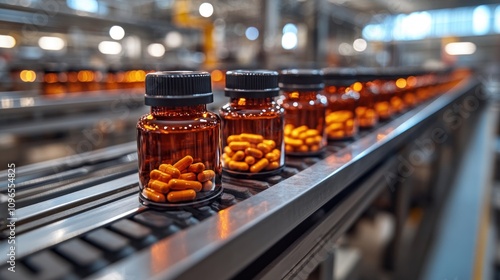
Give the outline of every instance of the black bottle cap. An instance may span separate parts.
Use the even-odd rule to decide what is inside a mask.
[[[333,68],[327,68],[323,69],[324,79],[325,85],[328,86],[349,86],[356,82],[356,70],[353,68],[335,68],[331,67]]]
[[[323,77],[323,73],[321,70],[311,69],[288,69],[280,71],[280,80],[279,85],[281,89],[286,90],[322,90],[324,87]]]
[[[211,88],[211,80],[209,72],[185,71],[163,71],[161,72],[150,73],[146,75],[146,85],[145,104],[151,106],[186,106],[203,104],[207,104],[213,102],[213,94]]]
[[[261,98],[274,97],[279,95],[278,76],[278,72],[266,70],[257,70],[253,71],[249,70],[235,70],[226,72],[226,81],[225,96],[236,98]]]

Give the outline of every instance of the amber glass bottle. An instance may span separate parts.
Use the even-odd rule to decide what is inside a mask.
[[[42,83],[43,93],[45,95],[61,95],[65,94],[67,90],[65,86],[66,80],[66,74],[60,70],[58,69],[51,69],[49,70],[45,70],[44,74],[43,85]]]
[[[222,119],[223,143],[223,170],[230,175],[242,177],[251,177],[267,175],[278,173],[284,165],[284,147],[283,143],[284,109],[278,105],[274,98],[279,96],[278,77],[278,72],[264,70],[254,71],[237,70],[226,72],[226,82],[225,95],[230,97],[230,101],[220,109],[220,115]]]
[[[146,87],[145,104],[151,106],[151,113],[143,116],[139,120],[137,125],[138,135],[138,149],[140,200],[145,205],[157,207],[169,207],[203,205],[219,195],[221,191],[221,155],[220,136],[221,120],[215,113],[207,111],[206,104],[213,101],[210,76],[207,72],[174,71],[150,73],[146,78]]]
[[[363,71],[358,70],[357,75],[357,81],[351,86],[354,90],[360,93],[360,97],[356,111],[356,115],[359,123],[359,127],[365,129],[373,128],[377,124],[379,119],[377,113],[375,109],[375,103],[377,100],[379,92],[377,84],[373,82],[374,80],[374,75],[370,73]]]
[[[328,68],[323,70],[324,74],[325,90],[325,94],[328,100],[328,104],[325,121],[326,125],[326,133],[328,140],[346,140],[355,137],[358,132],[358,123],[355,112],[359,99],[359,93],[353,90],[351,86],[355,81],[355,70],[348,68]]]
[[[373,82],[378,88],[378,95],[376,99],[375,105],[375,109],[378,116],[380,120],[384,121],[390,119],[394,113],[394,109],[391,103],[391,98],[395,96],[396,92],[396,86],[390,71],[394,71],[391,69],[384,72],[379,73],[375,76],[375,80]]]
[[[319,70],[294,69],[284,70],[280,73],[280,87],[284,97],[280,100],[285,111],[285,122],[284,133],[285,151],[287,155],[315,155],[321,153],[327,143],[325,131],[325,119],[327,104],[327,100],[323,93],[324,86],[323,79],[323,72]]]

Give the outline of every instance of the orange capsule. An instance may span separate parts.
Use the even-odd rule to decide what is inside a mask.
[[[171,178],[172,180],[172,176],[171,175],[160,171],[160,170],[155,169],[150,172],[150,179],[155,180],[164,181],[162,182],[168,183]]]
[[[270,152],[274,147],[271,147],[271,146],[264,143],[259,143],[257,146],[257,148],[261,151],[266,154]]]
[[[199,173],[203,171],[205,169],[205,165],[203,163],[199,162],[198,163],[194,163],[189,166],[188,169],[189,172]]]
[[[188,168],[193,162],[193,157],[189,155],[187,156],[186,156],[181,159],[174,164],[173,167],[177,168],[179,170],[183,170]]]
[[[238,151],[230,158],[234,161],[242,161],[245,157],[246,156],[244,151]]]
[[[228,164],[229,169],[237,171],[248,171],[249,167],[249,166],[246,162],[230,161]]]
[[[161,193],[155,191],[149,188],[146,188],[142,190],[142,194],[149,200],[156,202],[162,203],[165,202],[165,196]]]
[[[245,154],[247,155],[254,156],[252,157],[259,159],[257,158],[262,158],[263,156],[263,152],[261,150],[254,148],[248,148],[245,150]]]
[[[298,138],[301,133],[307,131],[309,128],[305,125],[303,125],[298,127],[294,129],[293,129],[290,135],[290,136],[294,138]]]
[[[164,193],[168,193],[169,189],[169,184],[158,180],[150,180],[148,183],[148,188],[149,188],[157,192]]]
[[[257,144],[262,142],[264,139],[262,135],[256,134],[243,133],[239,135],[243,141],[247,141],[251,143]]]
[[[241,139],[240,135],[230,135],[229,137],[228,135],[227,142],[228,143],[229,143],[237,141],[241,141]]]
[[[193,201],[196,197],[196,193],[195,191],[191,189],[186,189],[188,190],[173,191],[169,192],[167,196],[167,200],[170,202]]]
[[[237,141],[233,142],[230,142],[229,144],[229,148],[230,146],[231,150],[236,151],[244,150],[249,147],[250,147],[250,143],[245,141]]]
[[[277,155],[278,157],[281,156],[281,151],[278,149],[273,149],[272,152],[273,153]]]
[[[271,162],[273,162],[279,160],[280,156],[277,154],[272,152],[265,154],[265,158],[269,160]]]
[[[294,125],[292,124],[286,124],[284,128],[284,132],[285,136],[290,136],[291,133],[294,128]]]
[[[306,138],[304,142],[305,142],[305,144],[310,146],[311,145],[316,145],[320,143],[322,139],[321,140],[321,136],[319,139],[315,137],[310,137]]]
[[[299,146],[303,145],[303,141],[299,139],[295,139],[290,137],[285,137],[284,140],[285,140],[285,144],[288,145],[292,146],[293,147],[301,147]]]
[[[215,177],[215,172],[212,170],[206,170],[200,173],[199,173],[197,177],[198,181],[203,182],[210,180]]]
[[[274,149],[276,146],[276,145],[275,141],[270,139],[267,139],[263,141],[263,144],[267,145],[270,149]]]
[[[202,189],[202,185],[200,182],[196,181],[185,180],[179,179],[172,179],[168,184],[170,189],[173,190],[185,190],[190,189],[195,191],[198,192]]]
[[[202,191],[212,191],[214,186],[213,182],[209,180],[207,181],[206,181],[202,183],[203,187],[202,186]]]
[[[264,158],[262,158],[256,163],[250,167],[250,171],[251,173],[255,173],[259,172],[266,167],[267,167],[269,163],[268,159]]]
[[[309,148],[307,145],[303,145],[298,148],[298,152],[308,152]]]
[[[180,175],[179,179],[185,180],[189,180],[192,181],[197,180],[197,176],[196,173],[190,172],[186,173],[184,173]]]
[[[251,165],[255,163],[256,160],[255,159],[253,156],[246,156],[244,160],[247,164]]]
[[[266,170],[272,170],[276,169],[280,166],[278,161],[273,161],[275,162],[270,162],[265,169]]]
[[[288,152],[293,152],[294,151],[294,147],[290,145],[286,144],[288,145],[285,145],[285,151]]]
[[[230,156],[234,155],[234,151],[228,146],[224,147],[224,151],[223,149],[224,153],[225,153],[229,156],[232,157]]]
[[[180,176],[180,172],[179,169],[176,168],[170,164],[162,164],[159,166],[159,170],[170,175],[173,178],[177,178]]]

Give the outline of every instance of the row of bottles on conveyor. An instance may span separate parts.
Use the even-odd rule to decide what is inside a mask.
[[[94,91],[109,90],[132,89],[138,89],[142,92],[144,88],[144,83],[146,74],[155,71],[140,69],[118,69],[110,68],[106,70],[99,68],[81,67],[83,68],[66,68],[48,67],[42,71],[26,69],[15,69],[11,71],[11,80],[14,82],[4,89],[16,91],[30,89],[40,89],[40,94],[50,96]]]
[[[356,137],[359,129],[368,129],[451,88],[465,72],[426,73],[422,71],[407,73],[400,71],[375,72],[371,70],[330,68],[320,70],[292,69],[279,72],[266,70],[250,71],[244,70],[228,71],[225,76],[225,94],[229,102],[220,108],[218,114],[208,111],[206,105],[213,101],[210,73],[206,72],[157,72],[146,75],[145,105],[151,106],[151,113],[143,116],[137,124],[140,192],[139,198],[144,205],[160,208],[179,207],[203,205],[217,198],[222,190],[222,175],[240,178],[263,178],[279,173],[285,164],[285,157],[319,156],[324,151],[328,141],[348,140]]]

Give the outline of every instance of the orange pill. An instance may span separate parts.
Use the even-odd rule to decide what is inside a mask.
[[[346,137],[345,136],[345,132],[343,131],[332,131],[328,133],[328,137],[332,138],[333,139],[337,139]]]
[[[197,177],[198,181],[203,182],[213,179],[215,176],[215,172],[212,170],[204,170],[203,172],[199,173]]]
[[[309,150],[313,152],[315,152],[319,150],[319,145],[313,145],[311,146],[310,146]]]
[[[167,196],[167,200],[170,202],[193,201],[196,197],[196,193],[195,191],[191,189],[186,189],[188,190],[173,191],[169,192]]]
[[[262,158],[256,163],[250,167],[250,171],[251,173],[255,173],[260,172],[260,171],[268,166],[269,162],[266,158]]]
[[[202,186],[202,191],[212,191],[214,189],[214,185],[212,181],[208,180],[209,181],[206,181],[202,183],[203,187]]]
[[[291,133],[294,128],[294,125],[292,124],[286,124],[284,127],[284,132],[285,136],[290,136]]]
[[[180,175],[179,179],[186,180],[190,180],[192,181],[197,180],[197,174],[193,172],[187,172],[189,173],[184,173]]]
[[[245,157],[246,155],[244,151],[238,151],[230,158],[234,161],[242,161]]]
[[[274,162],[270,162],[266,168],[264,169],[267,170],[273,170],[279,168],[280,165],[279,162],[275,161]]]
[[[293,152],[294,151],[294,147],[290,145],[285,145],[285,152]]]
[[[279,160],[280,156],[277,154],[272,152],[265,154],[265,158],[269,160],[271,162],[273,162]]]
[[[258,149],[264,153],[266,153],[266,154],[270,152],[274,147],[272,147],[269,145],[264,143],[260,143],[257,145],[257,149]]]
[[[180,176],[180,172],[179,169],[176,168],[170,164],[162,164],[159,166],[159,170],[170,175],[173,178],[177,178]]]
[[[237,171],[248,171],[249,167],[249,166],[246,162],[230,161],[228,165],[229,167],[229,169]]]
[[[248,155],[252,156],[258,159],[263,157],[263,152],[260,150],[256,148],[249,148],[245,149],[245,154]]]
[[[171,178],[172,180],[172,176],[171,175],[160,171],[160,170],[155,169],[150,172],[150,179],[155,180],[164,181],[162,182],[168,183]]]
[[[305,144],[310,146],[311,145],[316,145],[320,143],[322,139],[321,140],[321,136],[319,139],[315,137],[309,137],[307,138],[306,138],[304,142]]]
[[[229,143],[229,146],[233,151],[237,151],[244,150],[249,147],[250,147],[250,143],[245,141],[237,141]]]
[[[168,193],[169,189],[169,184],[158,180],[150,180],[148,183],[148,188],[152,189],[157,192],[164,193]]]
[[[273,149],[271,152],[278,155],[278,157],[281,156],[281,151],[278,149]]]
[[[193,162],[193,157],[188,155],[189,156],[186,156],[181,159],[174,164],[173,167],[177,168],[179,170],[183,170],[188,168]]]
[[[194,163],[189,166],[188,169],[189,172],[199,173],[203,171],[205,169],[205,165],[203,163],[199,162],[198,163]]]
[[[250,165],[254,164],[256,160],[255,157],[251,156],[246,156],[244,160],[246,164],[247,163],[249,165]]]
[[[298,147],[297,151],[300,152],[307,152],[309,151],[309,147],[306,145],[300,145],[302,146]]]
[[[240,135],[230,135],[229,137],[228,135],[227,142],[228,143],[230,143],[236,141],[241,141],[241,139]]]
[[[290,136],[294,138],[298,138],[301,133],[307,131],[308,129],[309,128],[305,125],[303,125],[298,127],[294,129],[293,129],[290,135]]]
[[[239,135],[243,141],[247,141],[251,143],[257,144],[262,142],[264,139],[262,135],[256,134],[243,133]]]
[[[302,140],[298,139],[294,139],[289,137],[285,137],[284,140],[286,145],[289,145],[293,147],[299,147],[304,144],[303,143]]]
[[[274,149],[276,146],[276,145],[275,141],[270,139],[267,139],[263,141],[263,144],[267,145],[270,149]]]
[[[198,192],[202,189],[202,185],[200,182],[180,179],[173,179],[168,183],[170,190],[184,190],[191,189],[197,192]]]
[[[225,153],[229,156],[230,156],[234,155],[234,151],[228,146],[224,147],[224,151],[223,149],[224,153]]]
[[[146,188],[142,190],[142,194],[149,200],[156,202],[162,203],[166,201],[165,198],[165,196],[161,193],[155,191],[149,188]]]

